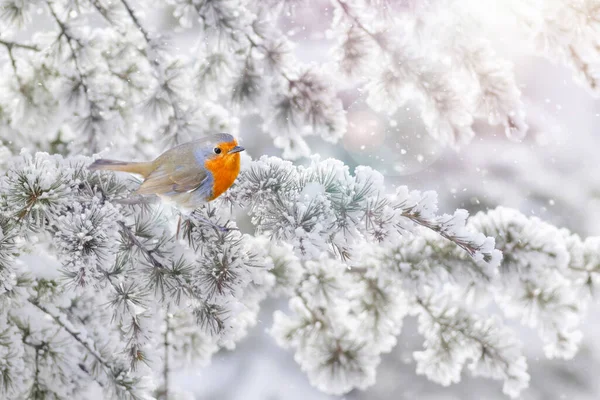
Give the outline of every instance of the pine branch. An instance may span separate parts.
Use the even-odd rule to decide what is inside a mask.
[[[106,360],[93,348],[93,344],[86,340],[82,339],[81,333],[77,331],[71,326],[65,324],[62,318],[49,310],[46,306],[42,305],[38,300],[33,299],[29,299],[29,302],[36,307],[49,316],[60,326],[68,333],[80,344],[87,350],[89,354],[93,356],[96,360],[108,370],[113,370],[113,366]]]
[[[64,36],[71,51],[75,67],[78,73],[82,87],[83,87],[85,96],[87,101],[90,105],[90,112],[91,114],[93,102],[90,100],[89,93],[89,87],[86,81],[88,77],[83,71],[81,67],[80,62],[75,49],[73,42],[76,42],[81,48],[81,43],[75,38],[68,33],[68,29],[65,24],[58,16],[54,10],[50,1],[46,1],[51,14],[56,22],[60,29],[60,33],[57,40],[59,40]]]
[[[4,45],[7,49],[17,48],[29,50],[33,51],[38,52],[41,50],[35,45],[26,44],[0,39],[0,44]]]
[[[23,83],[18,73],[15,56],[14,58],[12,48],[13,50],[13,44],[7,44],[6,42],[0,41],[0,44],[2,44],[6,47],[11,63],[12,68],[14,73],[14,75],[19,85],[21,92],[23,92]]]
[[[170,322],[171,316],[167,309],[165,313],[165,331],[163,337],[164,354],[163,359],[164,357],[162,374],[163,382],[163,386],[161,390],[158,395],[158,398],[162,400],[169,400],[169,375],[170,371],[169,366],[170,348],[171,344],[169,341],[169,335],[171,332],[171,326]]]
[[[165,79],[164,74],[164,68],[160,63],[158,59],[158,54],[153,55],[154,50],[149,34],[142,25],[136,16],[134,11],[126,0],[121,0],[121,1],[132,21],[143,37],[146,43],[147,48],[153,51],[152,52],[146,52],[146,56],[153,68],[157,76],[159,86],[163,88],[168,101],[173,112],[173,117],[179,128],[179,125],[182,119],[182,111],[177,103],[177,99],[174,98],[174,94]],[[177,136],[180,132],[174,132],[174,142],[178,142]]]
[[[513,333],[502,325],[497,318],[482,318],[457,304],[449,303],[438,306],[430,302],[435,295],[431,290],[427,300],[417,294],[414,301],[418,307],[419,319],[419,331],[425,338],[424,350],[413,353],[417,363],[417,373],[424,374],[429,378],[445,385],[460,381],[460,372],[465,363],[470,360],[469,368],[476,374],[504,381],[503,392],[515,399],[530,380],[525,360],[520,351],[520,346]],[[446,301],[438,296],[438,300]]]
[[[99,14],[104,18],[106,22],[112,25],[113,21],[110,19],[108,11],[104,8],[103,7],[99,0],[89,0],[90,3]]]
[[[52,6],[52,1],[46,1],[51,14],[53,18],[59,27],[60,31],[57,41],[60,40],[64,36],[71,52],[72,57],[75,68],[79,77],[79,83],[83,89],[83,93],[88,107],[88,115],[84,118],[88,118],[91,122],[92,126],[98,119],[102,119],[101,114],[102,107],[97,102],[91,95],[91,89],[88,81],[89,77],[87,73],[83,70],[75,45],[76,43],[80,49],[85,47],[80,40],[70,34],[65,22],[60,19]],[[89,150],[94,151],[96,150],[97,142],[97,136],[99,133],[96,129],[92,129],[87,139],[87,146]]]
[[[147,249],[145,245],[140,241],[131,229],[126,226],[124,222],[120,221],[117,223],[120,225],[122,230],[134,246],[139,250],[150,265],[156,269],[167,273],[169,270],[166,265],[156,258],[153,251]],[[211,305],[206,302],[206,300],[188,281],[184,280],[180,277],[176,277],[177,283],[185,292],[189,296],[201,305],[201,307],[210,307]]]
[[[44,394],[40,392],[39,394],[37,390],[40,390],[39,377],[40,370],[39,365],[39,360],[40,350],[36,345],[35,350],[35,357],[34,362],[35,364],[34,377],[32,385],[31,394],[31,398],[35,398],[42,397]]]
[[[7,41],[0,38],[0,44],[4,46],[7,50],[13,71],[19,85],[19,87],[22,93],[25,93],[24,85],[20,76],[17,69],[16,60],[13,53],[13,49],[16,48],[38,52],[41,50],[37,46],[33,45],[24,44],[11,41]]]
[[[466,238],[454,235],[448,232],[446,228],[448,221],[444,221],[439,219],[434,220],[423,218],[419,211],[414,212],[414,206],[407,210],[402,210],[401,215],[404,217],[409,219],[417,224],[433,231],[448,240],[452,242],[467,252],[472,257],[476,255],[483,248]],[[484,261],[489,262],[491,259],[491,254],[484,254]]]
[[[416,302],[429,317],[445,331],[455,332],[469,339],[478,343],[481,347],[482,354],[487,353],[493,357],[501,361],[504,366],[505,370],[509,370],[510,362],[501,355],[500,351],[480,337],[465,329],[450,322],[442,316],[436,314],[430,307],[430,306],[422,297],[416,296],[415,298]]]
[[[166,269],[166,266],[161,263],[139,240],[131,230],[126,226],[124,222],[120,221],[117,223],[121,226],[122,230],[133,244],[140,250],[146,259],[153,267],[161,269]]]
[[[48,307],[40,303],[38,299],[30,298],[27,301],[49,316],[76,341],[95,359],[103,366],[107,374],[112,380],[114,384],[129,393],[133,398],[137,398],[133,386],[136,382],[129,377],[127,372],[122,366],[118,366],[113,364],[102,356],[95,348],[94,342],[86,338],[70,324],[69,324],[60,316],[51,311]]]
[[[340,7],[344,12],[353,22],[358,27],[370,37],[371,37],[378,46],[383,50],[385,49],[380,42],[379,38],[364,25],[360,20],[360,19],[352,14],[350,9],[344,1],[340,0],[334,0]]]
[[[142,34],[147,44],[150,44],[150,38],[148,33],[143,27],[135,15],[133,10],[130,6],[126,0],[121,0],[121,4],[122,3],[131,19],[137,28]],[[157,63],[156,59],[151,61]]]

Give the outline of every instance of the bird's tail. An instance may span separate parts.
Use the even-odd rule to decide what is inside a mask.
[[[145,178],[151,173],[153,169],[153,162],[126,162],[114,160],[104,159],[98,159],[88,167],[92,170],[109,170],[126,172],[140,175]]]

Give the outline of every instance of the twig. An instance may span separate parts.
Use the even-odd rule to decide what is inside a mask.
[[[99,2],[98,0],[89,0],[92,5],[102,16],[109,24],[112,24],[112,22],[109,17],[108,14],[108,13],[102,6]]]
[[[492,345],[483,339],[469,332],[464,329],[443,321],[441,317],[435,315],[427,303],[421,298],[417,296],[416,301],[427,314],[439,325],[443,328],[459,333],[465,337],[478,343],[481,347],[482,353],[488,352],[504,364],[504,368],[507,376],[510,376],[509,369],[510,364],[508,360],[499,354],[499,351]]]
[[[34,51],[39,51],[39,48],[33,45],[29,45],[0,39],[0,44],[6,47],[11,63],[12,68],[14,72],[15,77],[19,85],[19,88],[23,94],[24,91],[22,81],[18,73],[17,69],[16,60],[13,53],[13,48],[17,48]]]
[[[16,62],[16,60],[14,57],[12,50],[12,45],[8,45],[5,43],[1,43],[4,44],[7,49],[8,54],[10,59],[12,68],[16,79],[18,84],[19,84],[19,88],[23,93],[23,84],[21,79],[18,73]]]
[[[146,57],[153,67],[157,75],[160,84],[163,88],[164,92],[173,111],[173,118],[177,121],[181,120],[181,115],[182,113],[177,104],[176,99],[173,98],[171,90],[166,83],[163,71],[157,57],[152,57],[147,51]],[[144,28],[136,16],[132,8],[126,0],[121,0],[122,3],[134,24],[141,33],[145,40],[149,50],[153,50],[149,33]],[[175,132],[175,140],[177,137],[177,132]]]
[[[150,250],[146,249],[146,248],[139,240],[131,229],[126,226],[122,221],[117,222],[121,227],[123,231],[129,239],[142,253],[146,259],[153,267],[161,270],[168,271],[168,268],[155,257]],[[206,300],[200,297],[189,283],[184,281],[178,280],[178,284],[180,284],[187,293],[187,294],[203,304],[206,304]]]
[[[383,49],[383,47],[379,41],[379,40],[376,35],[367,28],[362,23],[360,20],[351,13],[349,8],[347,4],[344,2],[340,0],[335,0],[339,5],[347,16],[363,31],[368,35],[377,43],[379,47]]]
[[[132,8],[130,6],[127,2],[126,0],[121,0],[121,1],[131,18],[133,22],[140,31],[144,37],[147,43],[150,43],[149,33],[145,30],[135,15]]]
[[[0,44],[1,44],[10,49],[14,47],[33,51],[39,52],[40,50],[37,46],[33,45],[24,44],[16,42],[9,41],[1,39],[0,40]]]
[[[589,85],[592,90],[596,90],[598,87],[598,82],[591,72],[588,63],[584,62],[575,49],[572,44],[568,46],[570,57],[573,60],[574,66],[580,69]]]
[[[169,348],[170,344],[168,340],[168,336],[170,331],[170,317],[167,309],[165,321],[166,325],[164,337],[164,358],[163,375],[164,385],[163,400],[168,400],[169,396]]]
[[[101,364],[106,368],[112,372],[113,372],[114,367],[109,364],[96,350],[92,348],[88,342],[83,340],[80,336],[80,332],[75,331],[70,327],[66,325],[61,321],[60,317],[53,313],[47,308],[38,301],[33,299],[29,299],[30,303],[48,315],[59,325],[68,333],[79,343]]]
[[[91,343],[89,341],[82,339],[79,332],[73,329],[62,321],[60,317],[52,312],[38,301],[31,298],[27,300],[33,305],[52,318],[56,323],[76,340],[80,344],[107,370],[108,374],[112,379],[115,385],[121,386],[125,390],[129,392],[132,389],[128,385],[121,381],[120,377],[126,369],[115,366],[101,356],[99,352],[93,348]],[[89,374],[87,369],[82,368],[83,371]],[[102,387],[103,385],[99,382]]]
[[[81,84],[83,88],[86,99],[90,104],[92,103],[89,98],[89,90],[88,86],[86,82],[87,76],[83,72],[80,65],[75,48],[72,42],[73,41],[79,42],[75,38],[68,34],[68,30],[65,24],[61,20],[56,13],[53,8],[51,2],[47,1],[47,4],[51,14],[55,20],[59,27],[61,31],[59,37],[64,36],[72,54],[75,67],[79,75]],[[90,113],[92,108],[90,105]]]
[[[153,267],[161,269],[167,269],[165,265],[164,265],[158,260],[154,256],[139,240],[135,235],[122,221],[118,221],[118,223],[121,227],[123,231],[131,241],[142,253],[146,259]]]
[[[450,241],[454,243],[459,247],[466,251],[470,256],[474,256],[479,250],[471,244],[473,243],[463,240],[458,237],[450,235],[441,229],[441,225],[436,221],[433,222],[427,219],[420,217],[418,214],[410,212],[413,210],[402,211],[401,215],[417,224],[432,230],[437,233],[441,236]],[[488,257],[485,254],[484,257]]]

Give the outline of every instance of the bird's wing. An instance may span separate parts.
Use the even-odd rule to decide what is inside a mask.
[[[162,165],[151,172],[141,185],[137,192],[139,194],[171,195],[193,191],[199,188],[203,185],[210,184],[209,174],[204,167],[199,165],[186,163],[185,165],[180,165],[168,166]]]

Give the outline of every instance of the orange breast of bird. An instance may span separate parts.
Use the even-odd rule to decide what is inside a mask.
[[[228,154],[205,161],[205,168],[212,173],[213,181],[212,195],[209,199],[209,201],[213,200],[223,193],[233,184],[239,173],[240,169],[240,153],[235,153],[233,154]],[[234,144],[230,147],[232,148],[237,144]]]

